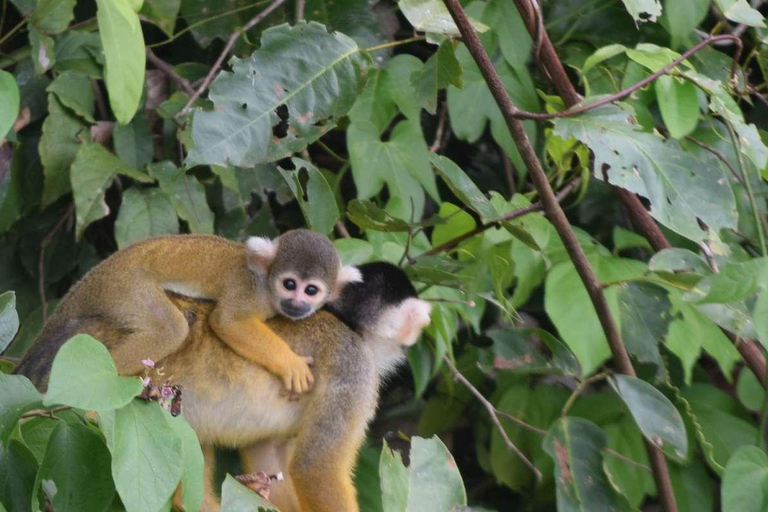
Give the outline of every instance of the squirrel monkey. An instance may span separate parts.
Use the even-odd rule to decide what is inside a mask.
[[[254,237],[241,244],[213,235],[175,235],[150,238],[115,253],[90,270],[63,298],[18,369],[22,373],[47,373],[50,368],[35,366],[50,365],[53,354],[40,354],[39,350],[56,350],[67,338],[61,339],[61,333],[88,333],[101,340],[109,349],[119,372],[124,375],[138,374],[142,369],[141,358],[161,360],[178,350],[189,334],[189,325],[184,315],[167,296],[168,291],[216,302],[208,317],[211,329],[227,347],[250,362],[260,365],[280,378],[285,388],[295,394],[309,391],[314,381],[307,359],[296,354],[263,322],[278,313],[294,320],[308,317],[330,299],[336,297],[346,284],[361,279],[356,267],[343,267],[338,252],[326,236],[299,228],[285,233],[274,240]],[[121,332],[118,343],[110,336],[100,338],[85,319],[101,319]],[[56,347],[44,341],[59,339]]]
[[[183,388],[183,415],[197,433],[206,458],[206,489],[204,511],[218,510],[218,501],[211,482],[215,467],[214,446],[239,448],[245,471],[285,472],[286,481],[272,485],[271,499],[283,512],[300,511],[357,512],[358,506],[352,476],[358,450],[364,439],[367,425],[376,412],[379,382],[403,361],[405,349],[414,343],[430,320],[431,304],[417,298],[416,291],[401,269],[388,263],[370,263],[359,267],[363,281],[345,286],[337,299],[315,315],[295,323],[278,316],[266,322],[296,353],[313,357],[317,383],[313,392],[293,402],[281,397],[281,384],[262,367],[232,352],[217,335],[209,321],[216,304],[211,301],[190,298],[169,293],[168,297],[189,324],[189,335],[179,350],[156,363]],[[72,318],[72,325],[40,346],[40,352],[48,361],[47,365],[26,373],[38,387],[45,383],[55,351],[67,339],[85,327],[95,337],[114,347],[122,344],[126,333],[112,321],[94,317]]]

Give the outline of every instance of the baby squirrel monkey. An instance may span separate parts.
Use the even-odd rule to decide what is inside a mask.
[[[150,238],[115,253],[90,270],[63,298],[35,341],[61,338],[62,332],[91,334],[99,340],[98,333],[89,331],[84,319],[99,318],[123,332],[118,343],[108,337],[100,339],[108,348],[121,375],[138,374],[142,369],[141,358],[161,360],[178,350],[189,334],[189,325],[184,315],[169,299],[166,291],[216,301],[208,319],[211,328],[222,342],[240,356],[278,376],[287,390],[294,394],[307,392],[313,384],[313,377],[306,358],[297,355],[263,322],[278,312],[294,321],[315,313],[327,300],[335,298],[346,284],[361,279],[356,267],[343,267],[338,253],[328,238],[308,230],[296,229],[285,233],[274,240],[252,237],[244,245],[213,235],[175,235]],[[33,348],[18,368],[19,373],[47,372],[50,368],[30,368],[51,363],[53,355],[43,357]],[[42,350],[59,350],[47,343]],[[82,328],[73,330],[76,323],[82,324]]]

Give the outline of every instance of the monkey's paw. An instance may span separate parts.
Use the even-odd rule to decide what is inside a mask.
[[[314,383],[314,378],[310,369],[309,365],[313,363],[313,358],[297,356],[281,373],[280,377],[282,378],[285,389],[289,394],[289,396],[295,396],[309,391],[312,387]]]

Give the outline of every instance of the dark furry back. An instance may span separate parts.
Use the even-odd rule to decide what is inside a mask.
[[[386,307],[399,304],[408,298],[417,297],[416,291],[404,271],[395,265],[383,262],[374,262],[358,266],[363,278],[363,283],[353,283],[346,286],[337,300],[327,304],[325,308],[341,320],[354,331],[359,333],[362,326],[370,324]]]

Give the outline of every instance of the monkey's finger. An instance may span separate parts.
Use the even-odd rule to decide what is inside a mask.
[[[314,363],[314,358],[310,356],[309,356],[304,357],[304,358],[308,366],[312,366]]]

